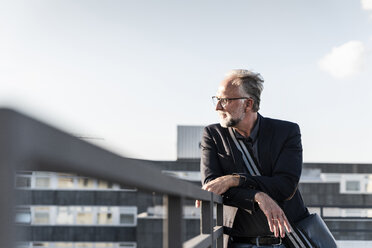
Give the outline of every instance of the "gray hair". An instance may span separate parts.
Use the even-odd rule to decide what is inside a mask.
[[[249,70],[241,69],[235,69],[230,71],[226,76],[231,77],[231,81],[232,85],[234,85],[239,86],[243,93],[248,95],[249,97],[253,99],[253,110],[254,112],[258,112],[260,104],[260,99],[261,93],[263,89],[263,84],[264,80],[262,76],[258,73]]]

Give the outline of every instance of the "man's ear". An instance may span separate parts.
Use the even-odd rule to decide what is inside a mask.
[[[251,105],[249,99],[248,99],[245,104],[244,112],[246,112],[244,113],[248,112],[248,107],[249,109]]]
[[[252,108],[253,106],[253,100],[251,100],[250,98],[247,100],[246,107],[248,107]]]
[[[250,98],[249,98],[246,103],[245,111],[247,112],[248,110],[249,107],[251,111],[252,109],[253,111],[254,100]]]

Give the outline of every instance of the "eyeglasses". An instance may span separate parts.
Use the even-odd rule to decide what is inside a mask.
[[[212,99],[214,105],[217,106],[218,102],[221,104],[222,108],[225,108],[226,106],[230,101],[244,99],[251,99],[248,97],[244,97],[228,98],[220,98],[216,96],[213,96]]]

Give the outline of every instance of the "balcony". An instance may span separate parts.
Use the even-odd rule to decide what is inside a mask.
[[[122,157],[63,132],[29,117],[8,109],[0,109],[0,134],[2,138],[0,142],[0,194],[4,196],[0,202],[0,247],[15,247],[19,236],[20,226],[15,224],[16,210],[15,206],[19,200],[21,192],[15,189],[15,174],[19,171],[42,171],[77,174],[138,189],[145,192],[155,192],[164,196],[163,202],[166,214],[162,220],[162,238],[163,248],[222,247],[223,240],[222,229],[222,200],[220,196],[202,190],[196,185],[164,174],[153,166],[154,162]],[[202,201],[200,220],[200,234],[186,240],[183,229],[182,221],[184,202],[196,199]],[[216,222],[213,216],[214,205],[216,205]]]
[[[31,247],[21,243],[32,239],[38,247],[61,247],[52,241],[65,242],[72,241],[79,245],[73,247],[136,247],[134,237],[148,239],[148,243],[158,241],[165,248],[194,247],[222,247],[223,240],[222,229],[222,200],[220,196],[201,190],[199,186],[174,177],[181,173],[185,179],[193,173],[183,173],[190,165],[195,173],[198,161],[183,161],[179,163],[181,172],[171,171],[176,164],[161,162],[164,172],[158,169],[158,162],[121,157],[24,115],[8,109],[0,109],[1,154],[0,159],[0,192],[3,197],[0,202],[0,247]],[[329,170],[333,179],[327,183],[319,183],[321,170],[314,164],[304,164],[304,168],[312,168],[316,170],[309,179],[300,185],[305,201],[312,211],[319,212],[342,247],[356,246],[361,247],[370,247],[372,237],[371,194],[344,194],[338,179],[334,178],[340,167],[344,173],[359,171],[370,174],[372,165],[333,165],[321,166],[322,170]],[[142,200],[146,198],[146,194],[150,194],[153,206],[145,211],[143,206],[137,210],[123,205],[137,205],[134,195]],[[93,222],[85,222],[69,212],[78,212],[91,211]],[[19,223],[26,221],[32,213],[38,212],[41,220],[28,226]],[[45,209],[54,213],[63,213],[67,219],[50,218],[46,222],[44,213]],[[188,207],[196,199],[202,200],[202,207],[197,215]],[[188,226],[184,222],[185,215],[191,216]],[[104,242],[117,242],[112,246],[104,246]],[[193,237],[185,229],[193,229]],[[31,191],[26,188],[31,185],[35,186]],[[22,172],[20,177],[14,177],[17,173]],[[42,239],[33,239],[29,237],[42,237]],[[42,246],[46,242],[52,242],[47,246]],[[364,188],[369,184],[364,182]],[[116,227],[111,223],[117,223]],[[95,246],[83,246],[88,244]]]

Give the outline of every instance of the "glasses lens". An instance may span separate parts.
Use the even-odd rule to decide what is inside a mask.
[[[218,102],[218,98],[215,96],[213,96],[212,99],[214,106],[216,106]]]

